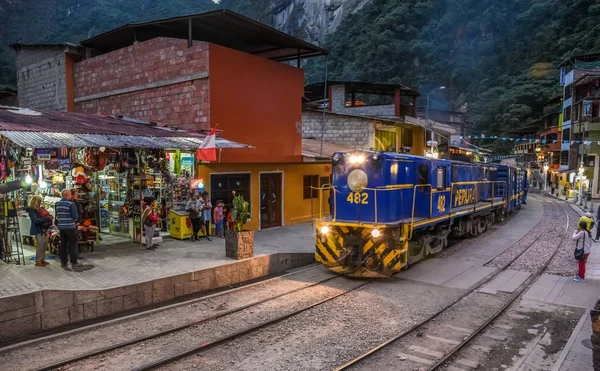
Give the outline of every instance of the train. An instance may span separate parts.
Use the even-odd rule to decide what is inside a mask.
[[[448,239],[477,236],[512,212],[518,210],[527,200],[527,171],[512,165],[495,165],[483,163],[473,163],[395,153],[362,150],[345,153],[333,153],[331,184],[321,186],[321,192],[329,192],[330,215],[315,221],[316,236],[315,253],[316,261],[335,272],[355,277],[388,277],[427,257],[440,253],[448,244]]]

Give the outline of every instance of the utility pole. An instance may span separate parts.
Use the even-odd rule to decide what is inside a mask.
[[[427,98],[426,113],[426,124],[429,125],[429,118],[430,98],[430,94],[431,94],[439,90],[444,90],[446,86],[439,86],[426,94]],[[434,150],[434,139],[435,139],[433,130],[429,130],[431,131],[431,139],[430,143],[431,143],[430,153],[433,154]],[[425,145],[427,145],[426,134],[426,128],[425,131]]]

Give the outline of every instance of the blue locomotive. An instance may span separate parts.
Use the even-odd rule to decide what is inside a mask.
[[[334,153],[332,160],[332,184],[325,188],[330,190],[331,216],[316,222],[316,260],[333,271],[359,277],[387,277],[416,262],[441,251],[448,243],[448,237],[463,237],[476,236],[522,204],[527,180],[525,171],[509,165],[490,165],[429,158],[404,154],[367,151],[358,151],[349,153]]]

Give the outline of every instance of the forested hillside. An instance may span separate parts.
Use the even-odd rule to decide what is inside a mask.
[[[543,106],[548,99],[560,93],[557,65],[569,55],[600,51],[600,0],[401,0],[373,0],[359,12],[346,18],[325,45],[330,49],[329,66],[330,78],[376,81],[396,81],[420,88],[421,93],[444,84],[448,88],[436,96],[436,103],[453,109],[467,104],[474,132],[499,135],[527,125],[541,114]],[[311,70],[311,79],[322,79],[322,68]]]
[[[541,113],[544,103],[559,92],[557,64],[569,55],[600,51],[600,0],[372,0],[360,2],[361,9],[348,13],[334,33],[324,43],[330,49],[329,78],[403,83],[418,88],[423,92],[443,84],[448,88],[433,97],[434,104],[452,109],[467,107],[476,133],[495,134],[506,133],[527,125]],[[221,6],[209,0],[36,0],[0,0],[0,84],[15,85],[14,56],[7,45],[13,42],[75,42],[126,23],[206,11],[223,6],[264,22],[272,22],[281,9],[292,9],[285,29],[301,31],[302,24],[310,24],[306,14],[316,16],[314,11],[306,11],[307,2],[303,0],[224,0]],[[308,79],[314,81],[324,79],[323,59],[308,62]],[[331,12],[333,6],[340,6],[338,1],[323,1],[324,12]]]

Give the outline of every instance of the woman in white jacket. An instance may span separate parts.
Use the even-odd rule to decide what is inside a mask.
[[[580,221],[579,225],[579,229],[574,231],[572,238],[573,240],[577,241],[576,249],[583,248],[584,250],[584,254],[582,259],[578,260],[578,275],[573,278],[576,281],[581,281],[585,278],[586,262],[591,250],[590,251],[592,239],[591,233],[588,229],[588,224],[584,221]]]

